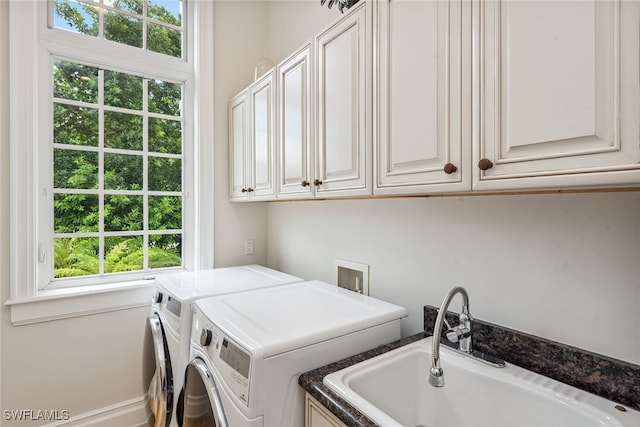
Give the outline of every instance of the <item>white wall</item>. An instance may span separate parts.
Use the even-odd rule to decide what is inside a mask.
[[[213,186],[216,195],[215,210],[215,250],[215,267],[252,263],[265,264],[267,252],[266,217],[266,205],[259,203],[230,203],[229,198],[228,136],[227,107],[229,100],[253,81],[255,62],[258,58],[268,56],[268,43],[265,37],[267,22],[267,3],[250,1],[216,1],[214,11],[215,98],[214,117],[215,123],[215,181]],[[244,255],[244,239],[255,239],[255,255],[251,256]]]
[[[312,39],[312,36],[323,30],[342,16],[337,7],[327,8],[328,0],[324,6],[320,6],[320,0],[268,0],[269,7],[268,24],[269,56],[277,63]]]
[[[411,313],[403,325],[403,335],[422,330],[422,305],[429,304],[438,306],[451,286],[462,285],[469,291],[472,314],[481,319],[636,363],[640,363],[640,232],[640,193],[612,193],[393,199],[274,203],[269,205],[269,263],[293,274],[333,282],[333,258],[340,258],[370,264],[371,295],[405,306]]]
[[[640,364],[640,193],[611,193],[428,198],[270,203],[268,207],[268,264],[303,277],[333,281],[333,257],[368,263],[371,267],[371,291],[373,295],[406,306],[411,314],[403,326],[404,335],[416,332],[422,328],[422,305],[429,304],[439,306],[448,289],[455,285],[465,286],[471,294],[472,314],[482,319]],[[280,60],[340,15],[336,8],[330,11],[315,1],[271,1],[269,26],[272,54]]]

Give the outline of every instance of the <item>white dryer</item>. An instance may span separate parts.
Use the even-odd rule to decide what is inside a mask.
[[[304,425],[304,393],[297,381],[301,373],[401,338],[400,321],[409,314],[405,308],[318,281],[309,281],[292,286],[284,286],[198,300],[193,306],[193,323],[191,345],[191,360],[185,372],[184,406],[183,426],[282,427],[299,427]]]
[[[189,359],[192,318],[191,304],[197,299],[216,295],[221,295],[258,289],[268,287],[301,282],[300,278],[258,265],[241,266],[157,275],[156,288],[148,321],[149,335],[153,344],[153,349],[155,366],[151,367],[152,375],[149,381],[148,401],[151,412],[150,425],[157,427],[178,426],[176,412],[182,411],[177,406],[178,396],[182,389],[185,369]]]

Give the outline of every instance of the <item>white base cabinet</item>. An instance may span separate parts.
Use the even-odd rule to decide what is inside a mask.
[[[329,411],[308,393],[305,393],[305,427],[345,427],[345,424]]]

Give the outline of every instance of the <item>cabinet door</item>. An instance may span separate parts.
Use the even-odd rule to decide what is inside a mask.
[[[310,45],[307,45],[277,66],[277,75],[278,141],[279,152],[278,175],[278,198],[296,198],[309,197],[313,195],[311,163],[312,142],[311,81]]]
[[[374,114],[377,118],[377,150],[374,193],[379,194],[401,194],[467,190],[471,188],[470,154],[470,123],[471,9],[468,2],[440,0],[385,0],[377,3],[376,25],[379,30],[377,42],[378,92]]]
[[[275,195],[274,177],[275,171],[274,164],[275,158],[274,151],[275,145],[274,130],[274,117],[273,72],[272,70],[250,87],[249,91],[251,109],[250,124],[251,133],[248,153],[249,167],[249,180],[250,186],[249,191],[251,199],[273,199]]]
[[[305,427],[345,427],[345,424],[340,421],[337,417],[330,412],[308,393],[305,393],[306,408],[305,409]]]
[[[246,200],[248,196],[247,187],[246,167],[248,130],[247,127],[248,112],[247,91],[244,90],[230,101],[228,106],[229,124],[229,168],[230,198],[233,200]]]
[[[371,16],[369,2],[361,2],[345,17],[316,38],[315,49],[317,73],[316,106],[317,110],[316,165],[316,195],[325,197],[367,195],[371,194],[371,38]]]
[[[638,65],[639,60],[638,31],[638,1],[614,1],[578,0],[574,1],[481,1],[474,5],[475,64],[474,71],[476,118],[474,132],[474,165],[483,159],[485,169],[474,172],[474,189],[500,189],[637,183],[640,158],[638,123],[639,110]]]

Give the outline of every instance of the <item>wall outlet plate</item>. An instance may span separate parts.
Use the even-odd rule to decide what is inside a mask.
[[[255,249],[255,243],[254,239],[245,239],[244,244],[244,254],[247,255],[254,255]]]

